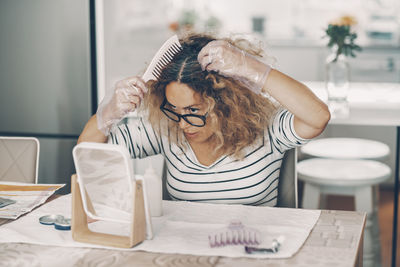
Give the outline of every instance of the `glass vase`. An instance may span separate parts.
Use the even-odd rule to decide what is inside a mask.
[[[325,79],[328,98],[328,106],[330,110],[332,118],[344,118],[349,116],[349,111],[348,96],[350,85],[350,68],[347,56],[343,55],[344,54],[337,55],[335,48],[332,54],[329,55],[326,60],[326,77]]]
[[[327,57],[326,62],[326,86],[328,97],[328,102],[347,102],[348,93],[350,85],[350,68],[347,56],[341,54],[337,56],[335,51]]]

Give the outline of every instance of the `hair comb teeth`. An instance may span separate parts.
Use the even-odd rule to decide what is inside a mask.
[[[258,230],[246,227],[239,221],[232,221],[228,227],[214,234],[208,236],[209,242],[210,247],[219,247],[231,245],[246,245],[244,246],[253,245],[258,245],[261,243],[260,236],[261,235]]]
[[[160,77],[162,70],[165,66],[171,62],[175,55],[181,51],[182,47],[176,34],[167,40],[161,47],[155,55],[149,65],[144,74],[142,78],[146,82],[150,80],[156,80]]]

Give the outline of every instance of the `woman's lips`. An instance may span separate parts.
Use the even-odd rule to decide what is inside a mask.
[[[198,134],[196,132],[192,133],[184,132],[184,135],[188,138],[192,138],[196,136]]]

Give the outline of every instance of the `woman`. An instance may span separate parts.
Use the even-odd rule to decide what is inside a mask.
[[[140,77],[132,77],[118,82],[110,96],[101,103],[96,115],[91,118],[85,127],[78,141],[105,142],[109,139],[113,143],[126,146],[132,157],[142,157],[162,153],[166,159],[167,167],[167,189],[172,199],[220,203],[228,203],[275,206],[277,201],[277,191],[279,172],[284,152],[290,148],[304,144],[310,139],[319,135],[324,129],[330,118],[330,114],[326,105],[315,96],[306,86],[263,63],[260,59],[258,51],[249,48],[245,50],[230,40],[217,40],[209,36],[201,35],[193,35],[181,40],[182,49],[161,72],[157,81],[150,81],[146,85]],[[116,125],[123,116],[139,107],[143,99],[142,116],[136,123]],[[269,95],[280,103],[273,102],[260,93]]]

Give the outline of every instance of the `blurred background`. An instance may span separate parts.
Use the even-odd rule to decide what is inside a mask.
[[[328,40],[325,33],[328,24],[344,16],[352,19],[356,23],[351,27],[358,35],[356,42],[363,50],[354,58],[349,59],[351,71],[351,82],[381,82],[400,83],[400,1],[392,0],[281,0],[256,0],[248,1],[208,0],[201,1],[173,0],[166,1],[162,0],[143,1],[139,0],[97,1],[97,29],[101,34],[96,37],[104,47],[98,46],[98,66],[104,66],[99,69],[98,97],[102,100],[105,90],[111,88],[115,81],[134,74],[143,72],[157,49],[172,34],[180,34],[187,31],[210,32],[222,37],[244,37],[259,43],[265,50],[267,55],[273,58],[274,67],[300,81],[325,81],[325,59],[332,52],[327,46]],[[396,132],[394,127],[341,126],[335,125],[327,128],[323,136],[348,137],[361,137],[385,142],[391,147],[395,147]],[[395,154],[383,161],[394,168]]]
[[[148,61],[157,45],[174,32],[180,33],[187,30],[204,31],[211,31],[223,36],[238,34],[247,35],[262,41],[267,53],[277,59],[277,67],[295,78],[302,80],[324,80],[324,68],[320,67],[329,51],[326,47],[328,39],[323,37],[328,24],[342,16],[352,17],[356,22],[353,28],[358,34],[357,43],[365,49],[352,64],[352,81],[376,81],[399,82],[400,60],[398,53],[400,43],[399,27],[400,2],[395,0],[337,0],[333,1],[323,0],[263,0],[241,1],[218,0],[190,1],[177,0],[161,1],[140,1],[118,0],[103,2],[105,49],[107,66],[120,75],[143,70],[142,61]],[[143,51],[138,59],[137,50]],[[120,63],[129,64],[129,68]],[[132,62],[140,63],[132,66]]]
[[[125,77],[142,73],[162,43],[173,34],[181,34],[187,31],[211,32],[219,36],[245,37],[257,42],[265,49],[267,55],[273,59],[274,67],[301,81],[325,81],[325,60],[330,51],[325,33],[328,24],[343,16],[351,18],[355,23],[352,28],[358,35],[356,42],[363,50],[354,58],[350,58],[351,82],[381,82],[400,83],[400,0],[262,0],[240,1],[218,0],[116,0],[112,1],[96,0],[0,0],[0,135],[32,135],[41,138],[41,162],[51,162],[51,164],[40,164],[39,178],[41,182],[69,182],[69,176],[74,170],[70,151],[88,118],[96,111],[98,102],[102,99],[106,90],[110,90],[116,81]],[[391,128],[345,127],[336,126],[327,128],[325,136],[355,136],[378,139],[394,147],[395,130]],[[385,162],[394,167],[393,153]]]

